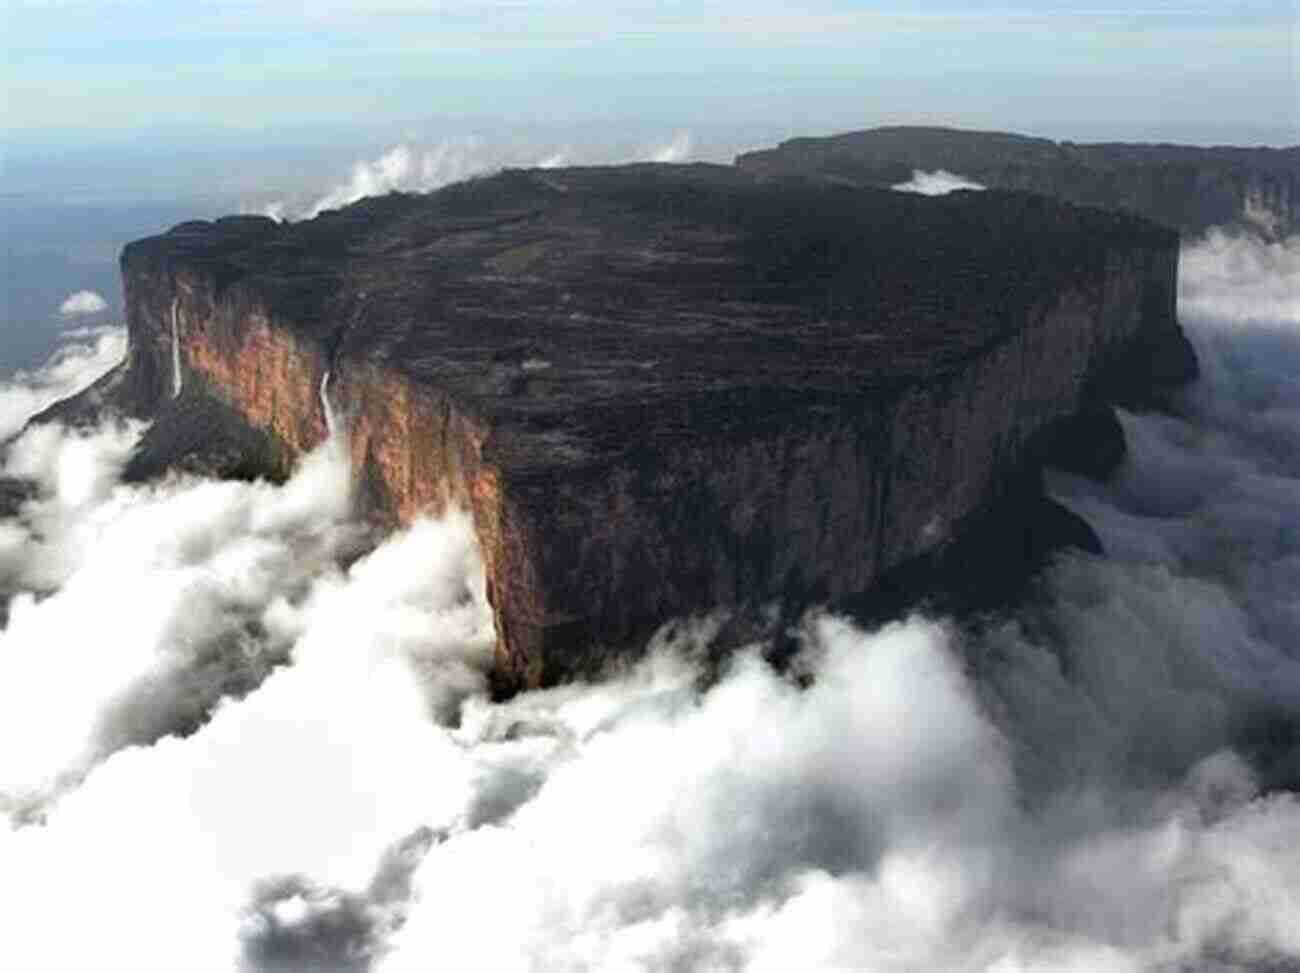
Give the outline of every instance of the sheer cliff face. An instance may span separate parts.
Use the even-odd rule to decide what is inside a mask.
[[[347,431],[358,495],[370,516],[396,523],[455,505],[473,512],[497,621],[499,674],[504,686],[533,685],[597,666],[670,617],[723,605],[832,598],[866,590],[881,573],[939,546],[993,501],[1037,434],[1084,407],[1107,401],[1142,402],[1156,386],[1188,379],[1196,366],[1174,318],[1175,236],[1139,221],[1065,207],[1027,196],[982,194],[944,201],[812,186],[761,186],[737,171],[702,166],[507,174],[425,197],[387,198],[291,227],[248,218],[190,226],[129,246],[123,257],[133,349],[122,382],[134,408],[178,424],[206,398],[272,438],[284,465],[326,437],[321,387]]]
[[[1300,146],[1285,149],[1116,144],[1079,144],[1001,133],[922,127],[888,127],[830,137],[793,139],[776,148],[743,154],[736,164],[758,175],[819,177],[869,186],[887,186],[908,180],[914,170],[949,170],[989,187],[1042,193],[1080,204],[1133,212],[1195,236],[1214,226],[1237,227],[1275,241],[1300,231]]]

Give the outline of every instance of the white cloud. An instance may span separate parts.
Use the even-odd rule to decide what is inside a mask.
[[[484,144],[477,138],[446,139],[428,150],[417,150],[406,144],[398,145],[373,160],[355,162],[348,181],[336,187],[315,201],[303,215],[309,219],[327,210],[340,208],[365,197],[381,195],[395,191],[427,191],[490,171],[495,168],[484,155]],[[282,218],[284,206],[280,206],[275,218]]]
[[[535,163],[536,168],[547,169],[560,168],[568,164],[569,160],[567,153],[560,151],[545,156]]]
[[[943,170],[929,172],[914,170],[911,180],[893,185],[891,188],[897,191],[911,192],[930,196],[943,195],[958,190],[983,190],[984,186],[962,176]]]
[[[346,517],[346,462],[327,445],[285,487],[178,480],[127,489],[112,476],[132,431],[31,431],[10,456],[10,471],[32,478],[40,494],[0,528],[0,558],[17,598],[0,638],[0,809],[16,827],[0,830],[0,910],[9,917],[6,960],[17,968],[245,969],[646,969],[1111,970],[1284,967],[1300,957],[1300,802],[1294,792],[1294,728],[1300,708],[1300,534],[1300,324],[1275,314],[1294,277],[1294,248],[1211,239],[1184,252],[1182,302],[1206,371],[1177,416],[1125,417],[1133,458],[1111,484],[1054,479],[1059,494],[1096,524],[1112,557],[1064,557],[1046,578],[1048,600],[974,631],[915,617],[870,633],[827,615],[805,622],[797,683],[745,651],[711,684],[699,668],[709,623],[663,633],[647,661],[621,676],[489,701],[482,681],[492,639],[481,566],[465,519],[419,524],[357,561]]]
[[[0,383],[0,443],[20,430],[30,416],[85,387],[121,360],[126,352],[127,336],[124,328],[103,328],[69,334],[76,339],[64,345],[39,369],[14,375],[9,381]]]
[[[1300,325],[1300,237],[1264,245],[1248,237],[1211,230],[1205,239],[1185,251],[1182,258],[1185,270],[1181,294],[1181,312],[1195,321],[1205,320],[1240,324],[1277,322],[1285,326]]]
[[[210,720],[189,737],[138,738],[104,755],[82,785],[45,810],[45,824],[0,833],[0,851],[7,863],[0,899],[26,927],[6,945],[8,958],[22,968],[80,968],[129,958],[134,969],[235,969],[256,883],[277,876],[305,875],[327,887],[362,893],[386,848],[443,808],[461,801],[474,772],[432,720],[464,692],[479,692],[489,623],[463,523],[419,524],[343,574],[317,559],[296,563],[289,539],[232,533],[209,558],[190,566],[159,564],[144,587],[116,586],[93,605],[83,603],[83,636],[43,665],[57,689],[79,657],[96,651],[110,657],[94,664],[114,681],[102,682],[83,672],[73,698],[56,697],[58,717],[25,706],[28,732],[44,730],[56,719],[102,732],[147,710],[184,725],[184,713],[159,713],[195,694],[207,696]],[[228,645],[256,687],[247,697],[220,699],[210,667],[225,627]],[[141,613],[158,620],[150,633],[132,632],[127,621],[102,615],[115,594],[119,614]],[[14,671],[34,690],[33,658],[24,654]],[[50,606],[70,627],[72,605]],[[71,918],[82,936],[56,936]],[[280,912],[293,918],[292,900]]]
[[[101,295],[94,291],[88,290],[83,290],[70,294],[61,304],[59,310],[63,316],[76,316],[100,313],[108,309],[108,303]]]
[[[681,163],[686,161],[690,158],[693,147],[693,139],[690,132],[681,131],[674,134],[670,141],[661,145],[651,148],[646,154],[646,158],[650,161],[658,163]]]
[[[612,145],[589,151],[587,158],[576,156],[572,149],[544,150],[528,142],[491,141],[472,135],[448,137],[427,148],[402,142],[376,157],[355,162],[347,179],[305,205],[296,206],[282,199],[244,208],[278,220],[312,218],[328,210],[341,208],[364,198],[395,192],[429,192],[449,184],[499,171],[506,166],[533,167],[547,169],[569,165],[602,164],[634,161],[685,162],[693,155],[694,142],[690,132],[679,131],[666,141],[621,148]]]

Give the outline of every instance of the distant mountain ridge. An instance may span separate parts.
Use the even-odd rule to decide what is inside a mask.
[[[1075,143],[1001,132],[972,131],[940,127],[890,126],[826,137],[804,137],[788,140],[775,148],[742,154],[735,165],[756,175],[772,177],[804,176],[852,185],[888,187],[908,180],[915,171],[944,170],[970,178],[989,188],[1024,190],[1054,196],[1074,203],[1133,212],[1196,237],[1215,225],[1249,232],[1274,241],[1300,232],[1300,145],[1283,148],[1124,143]]]

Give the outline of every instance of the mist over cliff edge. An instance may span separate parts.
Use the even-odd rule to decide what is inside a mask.
[[[0,948],[5,968],[176,970],[672,969],[1075,970],[1294,969],[1300,962],[1300,264],[1300,238],[1277,244],[1213,233],[1183,250],[1179,312],[1201,359],[1203,378],[1182,396],[1180,416],[1123,416],[1131,457],[1105,487],[1059,474],[1052,490],[1098,530],[1110,557],[1062,556],[1017,616],[970,629],[941,618],[905,618],[872,632],[827,615],[806,618],[792,672],[773,673],[755,646],[706,685],[700,656],[718,620],[697,618],[665,627],[645,662],[615,677],[488,701],[492,625],[470,528],[460,518],[421,522],[374,548],[350,515],[345,454],[335,438],[310,455],[284,486],[181,478],[128,487],[117,478],[142,428],[110,423],[89,432],[35,426],[7,449],[3,474],[20,486],[0,527],[0,585],[8,605],[0,642],[0,904],[9,934]],[[111,334],[0,390],[0,405],[16,413],[103,368]]]

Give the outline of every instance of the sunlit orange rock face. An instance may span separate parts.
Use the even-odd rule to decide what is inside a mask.
[[[252,425],[268,430],[296,456],[312,448],[325,437],[325,425],[316,394],[325,370],[323,356],[309,344],[296,338],[291,330],[273,325],[265,314],[250,313],[235,329],[210,328],[211,323],[219,320],[212,307],[195,310],[182,303],[178,313],[182,368],[229,401]]]
[[[768,184],[722,166],[512,172],[424,197],[384,197],[290,227],[251,217],[189,225],[127,247],[123,259],[132,347],[120,384],[133,408],[180,426],[209,399],[273,440],[284,468],[327,436],[321,384],[347,434],[359,505],[364,514],[393,525],[455,507],[470,511],[477,531],[498,631],[496,678],[504,689],[547,683],[598,668],[636,649],[656,625],[680,615],[732,606],[833,600],[870,589],[882,574],[942,546],[993,502],[1045,430],[1085,408],[1116,400],[1132,402],[1195,373],[1195,363],[1174,319],[1175,236],[1150,224],[1010,193],[935,200],[800,184]],[[173,332],[186,393],[173,399]]]

